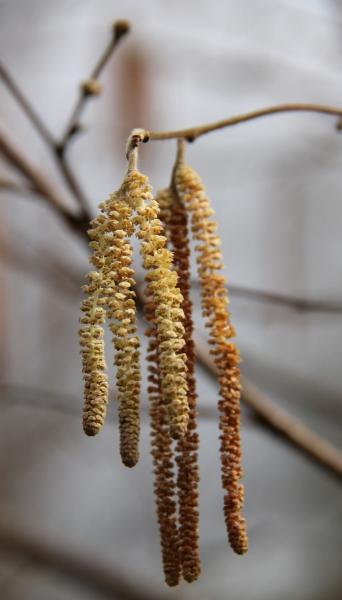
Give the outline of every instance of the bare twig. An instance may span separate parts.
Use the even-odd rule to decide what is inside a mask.
[[[75,230],[85,231],[87,224],[83,217],[83,214],[79,215],[75,214],[68,209],[64,201],[58,195],[53,187],[45,176],[36,166],[32,165],[27,156],[22,153],[4,131],[0,128],[0,151],[6,160],[19,172],[24,175],[31,185],[34,191],[45,199],[59,216],[63,218],[66,223]]]
[[[55,142],[52,135],[47,126],[23,93],[18,86],[3,64],[0,63],[0,77],[18,103],[41,136],[49,146],[53,146]]]
[[[23,110],[39,134],[53,152],[60,170],[68,187],[77,201],[82,210],[82,214],[79,219],[83,222],[91,220],[90,214],[89,205],[85,195],[66,159],[65,152],[68,143],[73,135],[80,130],[78,121],[86,103],[87,99],[95,94],[94,88],[90,84],[96,82],[102,71],[122,37],[128,32],[130,27],[128,22],[123,20],[114,22],[112,36],[110,42],[91,72],[90,79],[81,86],[81,90],[79,98],[73,110],[64,134],[60,141],[56,141],[44,122],[37,113],[32,105],[3,65],[0,65],[0,77]]]
[[[342,108],[339,108],[326,105],[303,103],[288,103],[264,108],[231,117],[208,124],[201,125],[179,130],[159,132],[150,131],[146,130],[142,130],[144,137],[154,141],[174,139],[185,139],[190,142],[192,142],[202,135],[221,129],[269,115],[290,112],[313,112],[338,117],[342,117]]]
[[[88,80],[81,85],[78,99],[69,119],[64,133],[60,141],[57,145],[57,151],[61,157],[65,152],[68,144],[73,136],[81,130],[80,122],[80,118],[88,99],[92,97],[98,93],[99,88],[93,85],[98,79],[119,43],[123,36],[129,32],[130,28],[130,24],[126,21],[121,20],[114,22],[111,40],[101,55],[91,72]]]
[[[242,399],[245,404],[254,411],[257,416],[271,429],[280,434],[292,445],[297,449],[302,451],[313,460],[324,468],[327,469],[340,479],[342,478],[342,451],[314,432],[298,419],[276,405],[245,378],[242,381],[243,392],[242,393]],[[216,376],[217,370],[213,360],[203,342],[199,336],[195,336],[196,354],[200,362]]]
[[[230,283],[229,286],[229,290],[232,295],[238,296],[244,298],[251,298],[263,302],[285,306],[297,311],[308,312],[326,313],[331,314],[342,314],[342,303],[326,300],[310,300],[303,298],[286,295],[259,289],[250,288]],[[194,279],[192,282],[193,287],[198,286],[198,281]]]

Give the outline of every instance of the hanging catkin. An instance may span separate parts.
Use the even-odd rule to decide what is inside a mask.
[[[104,264],[103,255],[103,237],[106,226],[104,217],[100,216],[91,222],[91,227],[89,234],[94,252],[90,262],[98,269],[87,274],[88,284],[83,287],[83,291],[88,295],[81,305],[81,309],[84,314],[80,319],[81,327],[79,331],[83,369],[84,389],[83,428],[86,434],[90,436],[96,435],[102,427],[105,418],[108,399],[108,385],[104,352],[103,329],[103,324],[105,320],[105,315],[103,295],[103,268]]]
[[[170,246],[173,252],[173,263],[178,275],[178,283],[183,299],[182,308],[184,313],[183,324],[185,332],[185,352],[187,359],[187,375],[189,414],[189,419],[187,433],[177,442],[177,453],[178,475],[177,479],[179,510],[179,532],[180,554],[182,565],[182,573],[185,580],[191,582],[197,579],[200,573],[199,540],[198,530],[199,526],[198,491],[199,478],[198,451],[199,440],[197,430],[197,400],[194,371],[195,362],[194,345],[193,339],[192,304],[190,298],[190,278],[188,226],[187,212],[172,189],[165,189],[158,192],[156,199],[160,207],[160,217],[165,226]]]
[[[145,317],[149,325],[146,335],[149,339],[148,352],[148,374],[149,385],[148,389],[150,409],[151,427],[151,451],[154,469],[154,489],[161,544],[163,568],[166,583],[170,586],[179,584],[180,572],[179,542],[177,524],[177,507],[175,493],[175,480],[174,471],[175,467],[173,453],[173,446],[169,428],[167,411],[162,398],[160,380],[160,368],[159,364],[157,330],[156,325],[155,306],[153,300],[153,295],[147,286],[144,308]]]
[[[180,352],[184,346],[184,328],[182,323],[183,313],[181,309],[182,296],[177,285],[177,273],[171,270],[172,260],[172,254],[166,247],[166,239],[163,233],[162,225],[158,217],[159,208],[152,196],[151,189],[147,177],[136,171],[132,171],[126,179],[130,178],[130,192],[133,206],[137,213],[134,221],[138,229],[137,236],[142,240],[140,252],[143,258],[143,265],[147,272],[146,277],[155,307],[156,328],[158,343],[161,392],[167,410],[171,435],[174,439],[178,439],[184,435],[187,429],[189,412],[187,398],[186,367],[186,354]]]
[[[138,461],[140,372],[139,361],[139,341],[136,335],[134,292],[131,288],[134,283],[131,261],[132,252],[129,237],[133,234],[132,209],[125,200],[125,188],[124,183],[119,191],[111,195],[109,199],[100,205],[101,214],[92,221],[90,233],[90,246],[93,251],[91,262],[97,267],[97,271],[88,274],[90,284],[83,289],[89,296],[81,305],[85,315],[81,320],[82,326],[80,333],[85,377],[84,429],[90,436],[98,432],[104,421],[107,402],[107,378],[105,368],[102,324],[107,316],[113,336],[113,343],[116,351],[115,358],[118,393],[120,441],[120,450],[123,462],[127,466],[133,466]],[[95,319],[97,326],[92,325]]]
[[[220,413],[220,425],[222,484],[226,493],[224,499],[224,511],[229,541],[234,551],[239,554],[246,552],[248,547],[245,519],[241,515],[244,491],[240,480],[242,475],[240,441],[240,392],[239,353],[236,347],[230,340],[235,334],[229,318],[227,293],[225,285],[225,278],[219,273],[223,266],[219,239],[216,232],[217,224],[210,218],[213,214],[201,180],[192,168],[179,161],[175,173],[175,182],[178,195],[191,214],[193,238],[200,243],[196,246],[199,278],[201,287],[203,313],[210,331],[210,344],[219,375],[220,395],[218,406]]]
[[[139,452],[140,418],[139,414],[140,384],[139,340],[136,335],[136,319],[134,282],[132,264],[132,247],[129,239],[133,233],[132,209],[128,197],[125,180],[118,192],[111,195],[108,201],[100,205],[106,214],[111,235],[106,237],[105,264],[105,270],[107,286],[106,303],[110,329],[113,335],[113,343],[115,350],[116,379],[118,394],[118,405],[120,444],[120,452],[123,464],[131,468],[138,462]]]

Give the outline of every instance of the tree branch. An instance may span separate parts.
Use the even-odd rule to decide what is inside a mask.
[[[251,288],[230,283],[229,286],[229,290],[231,294],[242,298],[250,298],[257,301],[269,303],[275,305],[285,306],[297,311],[306,312],[313,312],[331,314],[342,314],[342,303],[326,300],[314,300],[293,296],[278,293],[260,289]],[[192,279],[191,284],[195,287],[199,286],[198,280]]]
[[[63,156],[67,148],[68,144],[74,135],[81,131],[80,118],[83,111],[88,100],[100,93],[100,87],[96,84],[102,72],[122,38],[130,31],[130,25],[127,21],[122,20],[114,22],[113,27],[112,38],[92,70],[88,79],[80,87],[80,91],[78,99],[72,111],[63,135],[56,148],[59,155]]]
[[[32,165],[26,155],[23,154],[4,131],[0,128],[0,151],[6,160],[19,172],[24,175],[31,185],[33,190],[45,199],[59,216],[74,230],[85,230],[88,224],[83,218],[83,214],[76,215],[69,210],[64,202],[55,191],[54,187],[50,183],[43,173],[36,167]]]
[[[174,130],[161,132],[157,132],[145,130],[140,130],[143,132],[145,139],[140,141],[147,141],[147,139],[155,141],[174,139],[185,139],[189,142],[192,142],[201,136],[214,131],[263,117],[275,114],[290,112],[313,112],[338,117],[342,117],[342,108],[325,105],[306,103],[290,103],[288,104],[282,104],[264,108],[231,117],[208,124],[201,125],[179,130]]]
[[[26,97],[19,88],[16,83],[7,70],[4,65],[0,63],[0,77],[24,112],[35,128],[48,145],[53,146],[55,142],[53,136],[44,122]]]

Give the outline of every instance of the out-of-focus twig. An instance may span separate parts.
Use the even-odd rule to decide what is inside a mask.
[[[45,199],[60,217],[62,217],[67,224],[74,229],[81,229],[87,226],[83,219],[83,215],[78,215],[73,213],[68,209],[66,204],[56,192],[54,186],[52,186],[44,174],[35,166],[31,163],[29,159],[14,143],[3,129],[0,129],[0,152],[9,163],[28,180],[34,191]]]
[[[342,478],[342,451],[322,437],[317,434],[305,425],[297,418],[275,404],[245,378],[242,379],[242,400],[266,425],[277,433],[282,435],[287,441],[297,449],[302,451],[313,460],[322,467],[328,470],[340,479]],[[217,373],[215,364],[208,350],[200,337],[195,334],[195,340],[196,354],[200,362],[213,374]]]
[[[79,118],[85,106],[87,99],[95,95],[95,87],[90,84],[96,82],[106,64],[112,55],[119,42],[125,34],[129,32],[130,26],[127,21],[122,20],[114,22],[111,40],[93,69],[90,75],[90,80],[82,84],[80,94],[77,102],[70,116],[65,132],[60,140],[55,140],[49,129],[37,112],[26,96],[20,89],[3,64],[0,64],[0,78],[6,86],[31,122],[37,132],[45,142],[53,153],[61,173],[69,189],[76,200],[82,211],[80,218],[83,222],[91,220],[89,205],[82,188],[69,165],[65,155],[66,148],[71,139],[80,129]]]
[[[311,300],[277,293],[259,289],[255,289],[229,283],[229,290],[231,294],[243,298],[250,298],[275,305],[286,306],[296,311],[325,313],[332,314],[338,314],[342,313],[342,303],[325,300]],[[199,283],[196,279],[192,280],[192,285],[198,287]]]
[[[108,62],[123,36],[129,32],[130,28],[130,24],[124,20],[120,20],[113,24],[112,36],[109,43],[102,53],[99,59],[92,70],[87,81],[82,84],[80,88],[79,96],[69,118],[65,131],[57,145],[57,151],[62,157],[65,152],[70,141],[74,135],[81,131],[80,118],[88,99],[98,94],[100,89],[96,84],[104,68]]]
[[[68,187],[72,193],[83,212],[83,215],[88,217],[88,204],[83,192],[65,158],[59,151],[58,144],[44,122],[38,114],[28,99],[11,76],[3,64],[0,67],[0,78],[7,87],[32,124],[35,129],[42,139],[47,145],[57,161],[58,166]]]
[[[0,78],[16,100],[19,105],[32,123],[35,128],[48,145],[53,146],[55,142],[53,136],[44,122],[27,98],[20,89],[4,65],[0,62]]]

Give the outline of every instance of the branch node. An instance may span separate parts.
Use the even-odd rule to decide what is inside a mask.
[[[129,21],[125,20],[118,20],[113,23],[113,31],[114,37],[116,41],[118,40],[125,35],[130,32],[131,26]]]
[[[128,161],[128,172],[132,171],[137,169],[137,164],[138,154],[137,150],[141,143],[146,143],[149,139],[147,132],[143,129],[137,128],[133,129],[127,141],[126,148],[126,157]]]
[[[102,87],[99,81],[95,79],[88,79],[81,83],[81,90],[85,97],[86,96],[96,96],[100,95],[102,91]]]

